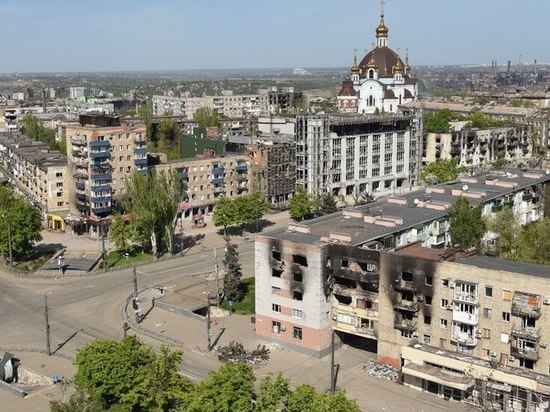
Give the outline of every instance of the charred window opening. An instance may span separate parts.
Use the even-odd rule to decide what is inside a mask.
[[[403,311],[401,314],[401,319],[404,320],[413,320],[413,313],[411,312]]]
[[[426,276],[425,279],[425,284],[428,286],[432,286],[433,284],[433,277],[431,276]]]
[[[335,284],[336,284],[349,288],[356,288],[356,281],[349,279],[335,276],[334,279]]]
[[[402,271],[401,274],[401,279],[406,282],[412,282],[413,280],[413,273],[411,272],[406,271]]]
[[[349,261],[346,259],[342,259],[341,262],[341,268],[343,269],[347,269],[349,266]]]
[[[297,282],[303,282],[303,274],[299,272],[294,272],[293,275],[293,280]]]
[[[425,298],[425,304],[427,305],[431,305],[432,303],[432,296],[426,295]]]
[[[307,259],[305,256],[299,255],[293,255],[293,263],[298,264],[302,266],[307,267],[308,265]]]
[[[334,296],[339,303],[347,305],[350,305],[352,301],[352,299],[350,296],[346,296],[334,294],[333,296]]]
[[[431,316],[427,315],[425,315],[424,318],[424,323],[427,324],[431,324]]]
[[[414,293],[410,291],[402,291],[401,293],[401,297],[403,301],[407,301],[412,302],[414,299]]]
[[[363,282],[359,281],[358,284],[359,284],[359,288],[363,291],[374,292],[378,292],[379,288],[378,289],[378,284],[373,283],[369,282]]]
[[[272,269],[272,276],[275,277],[280,278],[283,272],[283,270],[275,269],[276,268]]]
[[[279,261],[281,260],[281,252],[276,250],[272,250],[272,258]]]
[[[365,307],[368,309],[373,309],[374,307],[374,303],[370,301],[366,301]]]
[[[294,290],[292,293],[292,298],[295,300],[302,301],[303,299],[303,294],[302,292],[298,290]]]

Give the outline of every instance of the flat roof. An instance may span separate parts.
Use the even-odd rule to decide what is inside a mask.
[[[550,278],[550,266],[543,265],[539,265],[507,260],[486,256],[478,256],[476,255],[459,259],[455,262],[462,264],[487,269],[496,270],[514,273],[518,273],[532,276],[546,278]]]

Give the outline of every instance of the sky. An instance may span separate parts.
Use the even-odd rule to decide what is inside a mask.
[[[78,0],[0,0],[0,37],[3,46],[0,55],[0,73],[21,72],[49,72],[226,69],[246,68],[343,67],[351,66],[355,49],[360,60],[375,40],[374,31],[380,20],[380,0]],[[411,65],[490,64],[493,59],[504,65],[507,60],[529,62],[550,62],[550,0],[387,0],[384,7],[386,24],[389,29],[389,46],[403,55],[408,47]]]

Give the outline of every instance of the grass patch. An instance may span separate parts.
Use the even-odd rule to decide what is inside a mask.
[[[244,297],[242,301],[238,302],[233,305],[233,312],[238,314],[245,315],[250,315],[255,314],[255,277],[249,277],[241,280],[240,286],[244,293]],[[227,301],[225,299],[220,305],[222,309],[230,310],[230,308]]]
[[[108,254],[106,260],[107,268],[111,268],[115,267],[122,266],[134,265],[143,263],[153,261],[153,255],[148,253],[143,253],[140,251],[132,251],[128,252],[128,259],[125,255],[126,252],[120,251],[113,251]]]
[[[35,254],[28,260],[17,262],[13,262],[15,263],[14,268],[17,270],[27,272],[34,272],[41,268],[47,261],[53,257],[54,253],[50,252],[51,253],[39,254],[41,255]]]

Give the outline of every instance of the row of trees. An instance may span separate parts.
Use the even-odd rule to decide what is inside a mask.
[[[39,209],[30,204],[23,196],[16,195],[9,187],[0,185],[0,253],[5,257],[9,256],[10,241],[14,258],[24,259],[30,257],[33,253],[33,246],[34,242],[41,240],[41,215]]]
[[[317,197],[310,195],[303,186],[297,186],[293,195],[289,202],[289,210],[291,218],[299,221],[316,216],[321,216],[333,213],[338,210],[336,197],[330,192],[325,193]],[[374,201],[374,197],[365,192],[360,194],[356,193],[353,197],[354,202],[354,206],[370,203]]]
[[[428,113],[423,116],[423,125],[424,133],[449,133],[452,131],[450,123],[452,121],[466,121],[465,128],[478,128],[482,129],[495,126],[500,126],[509,124],[509,122],[505,120],[495,120],[478,111],[465,115],[454,113],[449,109],[445,108],[434,113]]]
[[[46,128],[34,117],[30,114],[26,114],[22,120],[21,130],[23,134],[35,140],[48,144],[51,149],[60,151],[62,154],[66,154],[66,144],[64,139],[58,142],[55,135],[55,130]]]
[[[474,247],[482,251],[482,240],[487,231],[492,232],[495,237],[495,246],[489,251],[501,258],[536,264],[550,264],[550,217],[546,217],[540,221],[532,223],[522,227],[518,218],[511,207],[505,207],[496,213],[492,218],[486,219],[482,218],[482,206],[471,207],[468,198],[460,197],[451,208],[449,213],[450,219],[450,233],[453,244],[457,244],[462,249]]]
[[[88,344],[78,351],[76,359],[77,372],[74,381],[75,389],[70,397],[51,404],[51,412],[62,412],[85,411],[89,412],[116,411],[241,412],[360,412],[357,404],[340,392],[334,394],[318,393],[310,384],[299,385],[294,391],[290,387],[290,381],[281,375],[262,379],[256,389],[253,371],[248,365],[241,363],[226,363],[200,383],[194,384],[178,372],[183,357],[181,352],[172,352],[164,345],[158,354],[131,335],[120,341],[101,339]]]
[[[121,216],[115,216],[111,229],[110,236],[118,250],[128,250],[137,245],[144,249],[150,249],[154,256],[158,256],[164,243],[169,254],[174,254],[174,233],[180,204],[185,198],[185,187],[180,177],[175,171],[170,173],[162,171],[147,174],[133,173],[127,183],[127,189],[128,197],[124,204],[124,208],[130,217],[129,222],[123,220]]]
[[[216,205],[212,216],[214,225],[218,227],[223,227],[224,235],[227,235],[227,227],[232,226],[240,226],[245,224],[256,223],[256,226],[262,217],[270,208],[263,194],[259,192],[254,192],[250,194],[237,197],[233,199],[225,197],[221,197]]]

